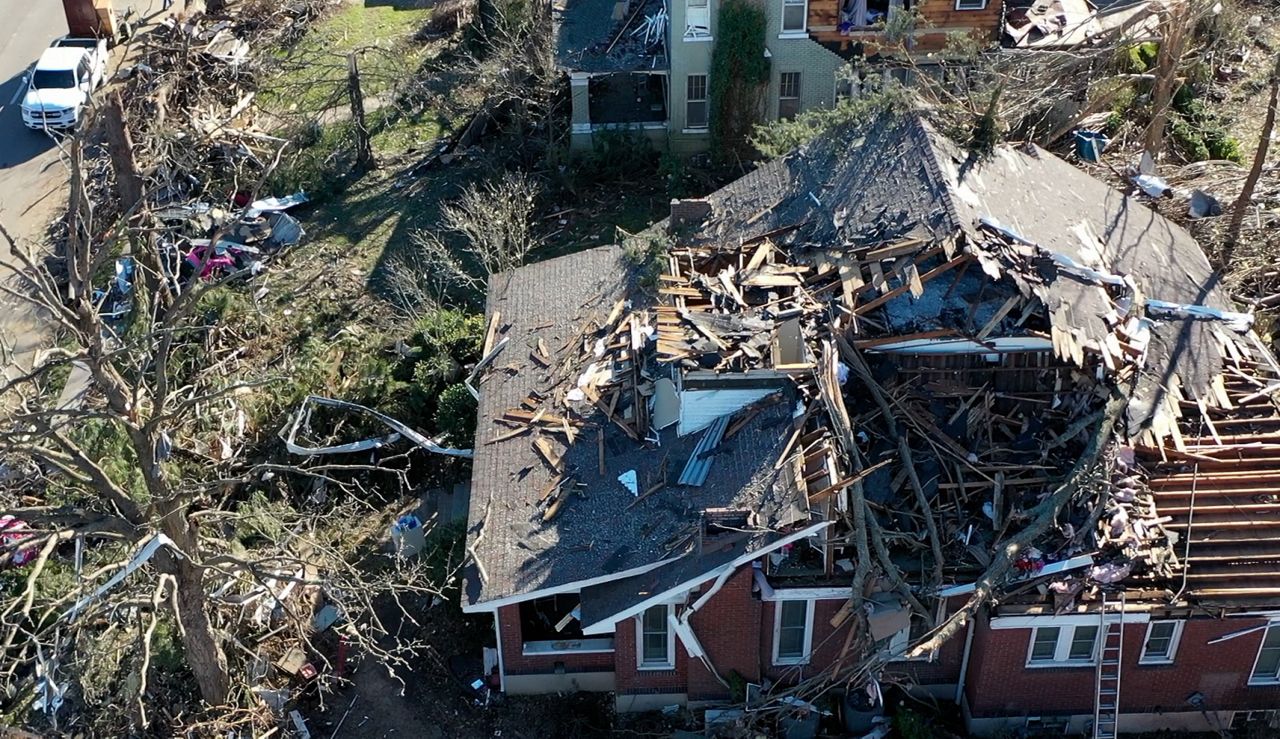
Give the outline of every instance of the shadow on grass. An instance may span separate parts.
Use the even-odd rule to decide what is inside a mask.
[[[387,7],[397,10],[418,10],[430,8],[437,4],[435,0],[365,0],[362,4],[365,8],[382,7]]]

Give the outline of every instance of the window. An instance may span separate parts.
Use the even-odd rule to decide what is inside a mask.
[[[687,76],[686,109],[686,128],[706,128],[708,124],[707,83],[707,75],[700,74]]]
[[[800,94],[801,76],[800,72],[781,72],[780,79],[778,113],[778,119],[783,120],[792,119],[800,110]]]
[[[877,643],[877,649],[885,651],[887,660],[892,662],[915,661],[933,661],[936,656],[936,651],[926,654],[909,658],[905,656],[910,646],[923,640],[930,630],[929,622],[921,618],[912,617],[908,626],[896,632],[892,636]],[[940,621],[943,616],[943,604],[939,603],[936,618]]]
[[[1280,622],[1273,622],[1266,629],[1249,683],[1251,685],[1269,685],[1280,684]]]
[[[32,89],[67,89],[76,87],[75,75],[73,71],[69,70],[38,70],[34,73],[31,85]]]
[[[783,0],[782,34],[801,34],[806,31],[807,23],[807,0]]]
[[[1181,621],[1154,621],[1149,624],[1142,652],[1139,661],[1143,664],[1168,664],[1173,663],[1183,624]]]
[[[811,646],[813,614],[813,600],[783,600],[776,602],[774,637],[774,664],[781,665],[805,664],[809,661]]]
[[[686,0],[686,25],[685,38],[691,38],[710,39],[711,35],[710,28],[709,0]]]
[[[987,6],[987,0],[956,0],[955,7],[956,10],[984,10]]]
[[[638,631],[638,668],[643,669],[670,669],[674,667],[673,642],[670,631],[669,616],[671,605],[658,605],[645,610],[639,618]]]
[[[1074,629],[1068,656],[1068,661],[1092,661],[1099,627],[1095,626],[1079,626]]]
[[[1093,664],[1099,626],[1087,625],[1069,627],[1042,627],[1033,629],[1027,663],[1028,667],[1086,665]]]

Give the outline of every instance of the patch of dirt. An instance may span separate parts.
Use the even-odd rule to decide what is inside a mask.
[[[366,659],[357,667],[350,687],[325,699],[325,711],[314,705],[301,707],[313,736],[337,739],[391,739],[397,737],[440,739],[459,737],[495,737],[523,739],[604,737],[611,735],[614,717],[611,694],[586,694],[532,697],[503,697],[496,694],[488,706],[476,705],[467,683],[480,676],[482,646],[493,639],[492,625],[487,617],[471,618],[460,612],[455,601],[433,605],[422,603],[409,607],[418,623],[394,622],[403,635],[425,637],[432,647],[412,661],[412,670],[401,673],[403,685],[382,666]],[[388,608],[384,617],[391,620],[394,610]]]

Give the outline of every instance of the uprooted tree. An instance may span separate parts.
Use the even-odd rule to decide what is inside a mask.
[[[404,478],[382,459],[346,465],[329,456],[279,458],[279,444],[254,427],[245,410],[254,392],[268,390],[282,378],[236,381],[228,370],[241,352],[226,327],[211,319],[210,302],[245,273],[179,284],[162,259],[136,259],[133,273],[111,269],[126,244],[152,249],[158,229],[147,215],[148,197],[128,204],[117,223],[94,222],[78,138],[68,146],[72,185],[64,255],[66,282],[2,228],[20,284],[0,287],[10,298],[34,303],[59,335],[56,347],[39,352],[32,369],[0,385],[0,399],[9,413],[0,424],[0,452],[5,472],[0,492],[0,678],[6,715],[42,709],[55,724],[86,727],[97,735],[196,733],[268,725],[277,719],[257,693],[287,686],[289,677],[268,665],[296,649],[319,668],[322,684],[334,678],[327,662],[336,652],[324,640],[342,639],[352,654],[370,655],[392,667],[405,664],[416,643],[393,634],[380,618],[421,598],[444,593],[461,557],[448,543],[432,558],[403,561],[383,555],[374,542],[387,523],[370,498],[396,499],[405,489]]]

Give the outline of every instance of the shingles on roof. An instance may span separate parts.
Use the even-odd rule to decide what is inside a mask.
[[[714,215],[694,237],[705,241],[738,240],[801,224],[788,238],[792,246],[809,244],[827,248],[926,233],[945,238],[958,231],[973,240],[980,235],[980,218],[992,218],[1008,226],[1028,240],[1093,268],[1133,278],[1142,296],[1180,304],[1197,304],[1228,311],[1231,304],[1203,250],[1186,230],[1142,204],[1136,197],[1122,193],[1038,147],[999,147],[991,157],[979,159],[941,135],[917,115],[883,116],[873,125],[846,128],[776,160],[709,196]],[[1166,400],[1172,377],[1194,396],[1200,398],[1223,367],[1216,327],[1210,322],[1187,319],[1164,319],[1156,323],[1142,376],[1129,411],[1131,428],[1149,426]],[[1055,325],[1069,325],[1086,340],[1102,341],[1110,308],[1099,288],[1058,278],[1051,286]]]
[[[695,241],[745,240],[783,228],[802,224],[800,242],[827,248],[840,245],[882,242],[904,235],[944,236],[960,228],[947,204],[949,195],[929,153],[929,133],[913,119],[884,119],[882,123],[819,138],[811,144],[767,164],[708,196],[716,216],[713,224],[692,235]]]
[[[676,486],[675,481],[702,434],[677,437],[673,428],[660,433],[659,444],[637,444],[597,414],[586,419],[596,427],[580,430],[575,444],[565,450],[559,438],[550,439],[563,454],[565,470],[581,486],[553,520],[544,523],[540,495],[554,475],[534,452],[529,434],[489,444],[485,441],[510,429],[492,422],[535,391],[547,393],[560,382],[572,382],[575,377],[557,377],[529,359],[530,348],[540,339],[554,353],[575,337],[581,326],[591,320],[602,321],[626,288],[627,266],[618,247],[603,247],[534,264],[494,278],[490,285],[487,316],[500,312],[508,344],[481,385],[469,521],[468,543],[481,566],[468,574],[468,599],[473,605],[653,565],[686,552],[694,541],[688,535],[704,508],[728,508],[758,511],[766,522],[786,515],[794,488],[773,466],[790,434],[791,406],[789,389],[711,452],[712,474],[701,487]],[[642,493],[656,480],[664,459],[669,486],[638,502],[616,478],[626,470],[636,470]],[[597,432],[602,433],[607,465],[604,475],[599,470]]]
[[[732,562],[748,552],[759,548],[764,541],[778,535],[756,535],[725,536],[704,546],[701,552],[691,554],[644,573],[583,588],[581,595],[580,623],[585,627],[589,627],[641,603],[647,599],[702,577],[706,577],[717,568]]]

